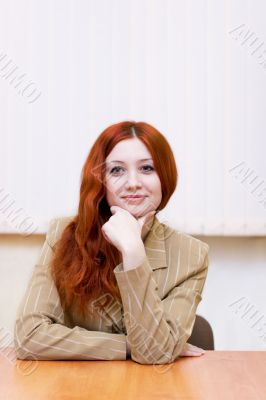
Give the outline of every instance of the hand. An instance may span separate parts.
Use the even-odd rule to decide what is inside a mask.
[[[147,228],[147,224],[151,222],[156,211],[150,211],[146,214],[139,218],[135,218],[131,213],[124,209],[118,206],[111,206],[110,209],[113,215],[109,219],[102,227],[102,231],[103,235],[108,242],[112,244],[122,253],[126,250],[129,249],[142,242],[142,237],[144,233],[146,233]]]
[[[206,352],[204,350],[200,348],[195,346],[188,343],[185,343],[185,344],[182,351],[179,355],[180,357],[185,356],[200,356]]]

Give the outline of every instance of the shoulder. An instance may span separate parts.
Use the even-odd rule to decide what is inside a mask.
[[[170,243],[181,242],[185,245],[189,244],[193,247],[205,249],[206,252],[208,252],[210,247],[207,243],[187,233],[174,228],[169,225],[166,224],[161,222],[160,225],[163,227],[165,240]]]
[[[181,254],[183,259],[197,267],[202,269],[202,266],[208,266],[209,261],[208,256],[210,247],[209,244],[187,233],[174,228],[167,224],[161,222],[164,232],[165,246],[170,256],[176,258]]]
[[[50,221],[46,237],[47,242],[53,247],[57,241],[58,241],[67,225],[76,217],[74,216],[65,216],[67,217],[54,218]]]

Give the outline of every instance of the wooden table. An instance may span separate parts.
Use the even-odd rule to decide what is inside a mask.
[[[168,365],[141,365],[131,360],[121,361],[37,361],[17,360],[5,351],[0,353],[0,400],[54,400],[81,399],[92,400],[96,399],[119,400],[181,399],[186,400],[266,400],[266,351],[208,351],[201,357],[183,357]]]

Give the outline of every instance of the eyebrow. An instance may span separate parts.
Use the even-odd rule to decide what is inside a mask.
[[[120,163],[125,164],[125,162],[118,160],[113,160],[108,163]],[[147,158],[145,159],[141,159],[137,161],[145,161],[152,160],[152,158]]]

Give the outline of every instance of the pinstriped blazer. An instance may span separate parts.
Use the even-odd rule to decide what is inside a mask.
[[[53,254],[55,244],[72,217],[56,218],[51,221],[41,253],[34,268],[25,293],[18,307],[14,329],[14,341],[17,358],[22,359],[55,360],[126,360],[127,340],[131,345],[131,359],[142,364],[168,364],[178,357],[191,334],[195,320],[197,307],[202,298],[202,293],[207,274],[209,262],[208,253],[210,245],[189,235],[176,230],[158,220],[155,215],[152,227],[144,241],[146,257],[141,264],[130,270],[124,271],[122,262],[113,269],[121,295],[122,303],[115,300],[101,312],[97,306],[106,299],[104,294],[94,305],[97,312],[93,317],[89,315],[84,319],[75,313],[63,311],[58,292],[47,266]]]

